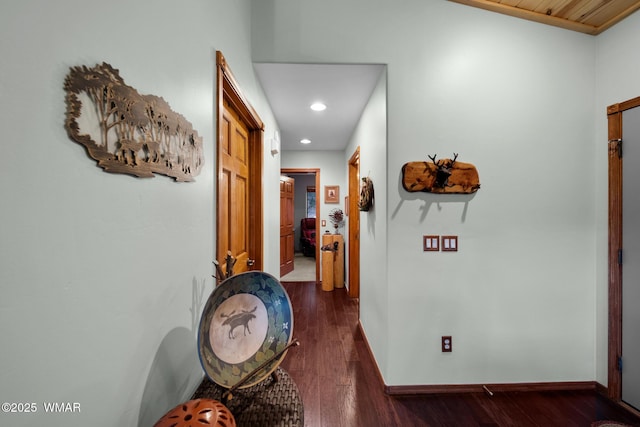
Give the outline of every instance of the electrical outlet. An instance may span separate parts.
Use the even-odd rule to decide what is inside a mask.
[[[452,337],[450,336],[442,336],[442,352],[452,352]]]

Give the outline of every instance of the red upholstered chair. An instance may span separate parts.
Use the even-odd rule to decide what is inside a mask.
[[[303,218],[301,221],[301,235],[300,239],[301,245],[301,250],[305,256],[311,256],[315,257],[316,249],[316,218]]]

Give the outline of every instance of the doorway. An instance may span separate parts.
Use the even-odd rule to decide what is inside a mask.
[[[222,53],[218,50],[216,54],[217,72],[216,86],[217,94],[217,139],[216,143],[217,161],[217,185],[216,260],[227,274],[226,258],[228,253],[236,259],[233,269],[234,274],[249,270],[263,270],[263,225],[262,172],[263,134],[263,123],[242,93]]]
[[[607,107],[609,148],[608,152],[609,170],[609,324],[608,381],[609,397],[624,403],[637,411],[640,410],[640,329],[636,328],[640,321],[640,242],[640,206],[634,191],[640,181],[640,107],[640,97]]]
[[[303,218],[320,218],[320,204],[316,202],[319,194],[317,190],[320,186],[320,168],[282,168],[281,175],[294,179],[293,185],[295,189],[293,202],[294,206],[294,243],[293,271],[280,277],[282,281],[312,281],[319,282],[320,278],[319,262],[320,256],[320,240],[314,240],[313,247],[309,247],[309,240],[302,239]],[[320,236],[320,222],[316,219],[315,224],[315,236]]]

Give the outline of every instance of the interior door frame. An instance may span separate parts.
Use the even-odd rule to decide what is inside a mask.
[[[609,345],[608,352],[608,397],[617,402],[621,402],[622,396],[622,374],[617,363],[622,354],[622,265],[620,261],[620,254],[623,247],[622,196],[623,172],[622,143],[622,117],[624,111],[640,106],[640,97],[623,102],[607,106],[608,128],[608,232],[608,267],[609,274],[608,307],[609,311],[608,318]]]
[[[216,148],[217,164],[215,181],[217,185],[222,168],[221,144],[224,103],[226,100],[234,108],[248,127],[249,133],[249,198],[249,253],[255,264],[249,269],[258,270],[263,270],[264,266],[263,241],[263,142],[264,125],[259,116],[243,94],[224,56],[221,51],[216,51],[216,64],[217,68],[216,87],[216,125],[217,131]],[[217,210],[216,219],[216,235],[219,235],[219,226],[220,210],[226,206],[226,201],[221,200],[221,191],[216,191]],[[219,262],[227,254],[221,254],[218,242],[216,242],[216,258]]]
[[[316,201],[316,237],[315,260],[316,267],[315,272],[315,280],[317,284],[320,280],[320,269],[319,265],[321,240],[320,239],[321,234],[320,233],[320,206],[321,192],[319,191],[320,187],[320,168],[281,168],[280,172],[282,175],[293,174],[304,174],[315,173]]]
[[[280,231],[279,235],[280,247],[280,271],[279,273],[281,278],[294,270],[295,246],[294,238],[295,234],[295,179],[281,174],[280,179]],[[284,248],[283,245],[283,235],[291,235],[291,248],[290,259],[287,260],[287,249],[286,238]],[[287,197],[282,198],[288,193],[291,194],[291,201],[290,210],[287,202],[283,208],[283,200],[286,201]],[[291,183],[291,188],[294,190],[289,192],[287,183]],[[287,265],[286,261],[290,261],[292,265]],[[283,264],[283,258],[285,258],[285,264]],[[291,222],[287,224],[289,218]],[[282,211],[290,211],[286,213]],[[290,225],[290,230],[288,229]]]
[[[360,147],[358,146],[349,160],[348,165],[348,182],[349,204],[348,209],[350,213],[348,223],[348,295],[352,298],[359,298],[360,294],[360,213],[359,209],[360,179]]]

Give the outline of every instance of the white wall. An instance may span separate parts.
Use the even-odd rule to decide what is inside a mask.
[[[388,63],[388,141],[385,178],[380,178],[382,158],[363,150],[363,172],[371,166],[376,186],[375,241],[386,239],[386,279],[362,291],[364,326],[388,384],[417,384],[528,381],[596,380],[606,385],[606,106],[640,95],[635,50],[640,35],[638,14],[595,38],[441,1],[405,0],[402,8],[385,0],[324,1],[295,0],[155,2],[31,1],[3,3],[0,7],[0,123],[4,130],[0,222],[0,335],[2,339],[0,390],[4,401],[37,402],[41,412],[27,416],[0,413],[0,424],[25,425],[53,421],[42,412],[42,401],[79,402],[83,412],[58,420],[66,425],[148,425],[191,393],[202,375],[195,349],[196,322],[212,285],[214,246],[214,51],[222,50],[242,88],[265,123],[265,141],[272,137],[276,125],[252,71],[251,61]],[[111,63],[138,92],[163,96],[174,109],[188,118],[205,141],[205,167],[194,183],[178,184],[165,177],[142,179],[104,173],[64,131],[64,78],[70,67],[104,62]],[[401,164],[435,153],[443,157],[454,151],[478,167],[483,188],[473,197],[437,197],[404,193],[399,186]],[[265,150],[265,270],[278,274],[278,179],[281,158]],[[458,254],[423,254],[420,248],[422,234],[459,234],[461,250]],[[346,191],[344,152],[306,165],[322,168],[323,185],[339,184]],[[454,335],[454,353],[439,354],[439,335]],[[304,167],[294,155],[283,167]],[[369,256],[377,261],[383,250],[381,242]],[[385,321],[373,320],[379,310]]]
[[[387,219],[386,213],[388,208],[388,190],[385,184],[388,180],[387,157],[387,75],[385,67],[381,67],[379,81],[374,89],[345,151],[344,165],[348,164],[349,160],[358,147],[360,148],[360,176],[370,178],[374,184],[374,205],[368,212],[357,212],[360,220],[360,318],[367,335],[373,334],[379,337],[374,343],[370,343],[376,356],[376,361],[381,369],[387,365],[389,334],[388,326],[389,314],[389,295],[387,263],[388,252]],[[349,222],[355,214],[350,211]]]
[[[594,131],[595,43],[593,37],[456,4],[434,0],[404,0],[401,5],[383,0],[323,1],[267,0],[253,3],[253,59],[260,62],[382,63],[388,65],[388,175],[386,184],[377,181],[377,188],[387,186],[387,207],[376,218],[386,217],[387,256],[388,331],[375,328],[368,319],[364,326],[377,358],[388,361],[381,366],[385,380],[389,385],[506,382],[589,381],[595,378],[595,212]],[[476,164],[483,188],[474,196],[449,196],[407,193],[400,186],[402,164],[436,154],[442,158],[455,152],[460,154],[459,160]],[[456,253],[424,253],[421,246],[423,234],[458,234],[460,251]],[[440,353],[441,335],[453,335],[454,353]],[[386,309],[362,305],[362,311]],[[388,357],[379,353],[388,347]]]
[[[281,162],[281,168],[316,168],[320,169],[320,184],[321,188],[317,189],[317,204],[319,211],[318,221],[326,220],[326,227],[321,227],[320,232],[323,233],[327,230],[333,232],[334,230],[328,216],[331,210],[335,208],[339,208],[344,209],[344,196],[347,195],[347,184],[344,166],[344,151],[286,151],[282,153]],[[327,185],[331,186],[338,185],[340,188],[340,202],[337,204],[325,202],[324,189]],[[342,227],[339,232],[344,233],[344,227]]]
[[[222,50],[241,86],[265,123],[265,138],[272,136],[275,125],[254,75],[250,57],[250,0],[227,2],[203,0],[176,1],[59,1],[31,0],[22,2],[2,2],[0,12],[0,91],[3,140],[0,223],[0,326],[0,393],[3,402],[35,402],[39,412],[30,415],[0,413],[0,425],[149,426],[169,409],[190,396],[203,375],[197,356],[196,337],[200,313],[213,286],[214,228],[215,50]],[[118,69],[125,82],[144,94],[162,95],[174,110],[184,115],[204,139],[205,167],[194,183],[176,183],[166,177],[143,179],[103,172],[80,145],[69,139],[64,129],[65,109],[63,82],[71,66],[93,66],[104,61]],[[279,158],[265,154],[265,230],[277,236],[277,202],[279,166]],[[82,413],[55,416],[44,414],[43,402],[78,402]],[[278,238],[269,236],[266,270],[278,272]]]
[[[637,47],[640,40],[640,14],[636,13],[596,38],[596,95],[595,110],[596,136],[594,144],[596,154],[595,158],[596,184],[595,188],[596,216],[596,256],[597,334],[597,380],[602,384],[607,384],[607,364],[608,334],[607,327],[608,305],[608,227],[608,176],[607,123],[606,108],[610,105],[640,96],[640,79],[637,72],[640,67],[640,59],[637,54]]]

